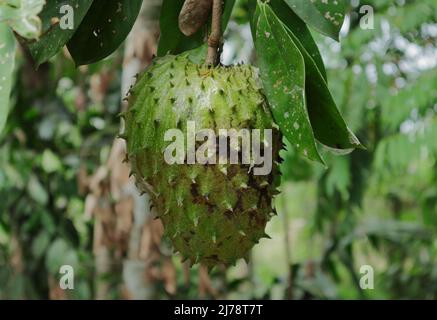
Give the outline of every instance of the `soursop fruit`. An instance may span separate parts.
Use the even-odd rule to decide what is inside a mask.
[[[125,123],[124,137],[127,141],[127,157],[140,190],[148,193],[168,236],[176,250],[180,252],[184,260],[189,259],[191,263],[202,263],[208,266],[234,264],[237,259],[247,257],[250,250],[260,239],[267,236],[264,231],[266,224],[274,213],[271,200],[277,195],[279,151],[282,146],[282,137],[273,119],[262,91],[256,68],[246,65],[209,67],[191,62],[187,54],[177,56],[169,55],[155,60],[151,66],[138,76],[136,84],[130,90],[128,111],[124,113]],[[171,142],[165,140],[165,133],[171,129],[180,130],[185,138],[184,148],[187,148],[187,131],[189,121],[195,122],[196,130],[212,129],[219,139],[219,129],[259,129],[262,137],[264,129],[272,129],[272,169],[269,175],[255,175],[251,164],[244,164],[241,157],[238,164],[232,164],[228,161],[219,162],[218,158],[215,164],[188,163],[187,150],[182,158],[183,164],[169,164],[164,155]],[[237,147],[229,142],[230,148]],[[198,141],[196,147],[203,143]]]

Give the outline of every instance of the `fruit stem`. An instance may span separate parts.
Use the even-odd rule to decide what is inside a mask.
[[[216,66],[219,62],[218,50],[219,50],[221,39],[222,34],[221,29],[221,23],[223,7],[222,0],[213,0],[212,17],[211,29],[211,33],[208,39],[208,50],[206,60],[206,65],[212,65]]]

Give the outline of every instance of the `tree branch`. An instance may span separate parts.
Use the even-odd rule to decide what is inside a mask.
[[[206,65],[217,65],[219,61],[218,52],[221,42],[222,31],[221,30],[221,22],[223,7],[222,0],[214,0],[213,5],[212,14],[211,33],[208,39],[208,51],[206,61]]]

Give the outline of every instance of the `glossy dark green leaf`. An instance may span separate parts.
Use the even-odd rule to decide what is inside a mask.
[[[260,8],[257,4],[253,5],[253,3],[249,8],[251,17],[251,21],[250,22],[252,37],[254,40],[255,43],[256,37],[257,23],[258,23],[260,12]]]
[[[275,13],[278,17],[293,33],[298,39],[298,40],[308,53],[316,64],[318,69],[326,81],[327,79],[325,67],[319,50],[316,43],[313,38],[309,30],[304,21],[301,20],[287,5],[284,1],[280,1],[276,0],[269,3]]]
[[[306,87],[307,107],[314,134],[317,140],[335,152],[344,154],[352,151],[356,148],[361,147],[361,143],[347,126],[343,118],[338,109],[336,104],[320,71],[316,63],[306,49],[300,42],[294,32],[284,26],[303,56],[305,62],[306,80],[305,89]]]
[[[134,24],[141,8],[142,0],[94,0],[84,19],[74,35],[67,45],[72,56],[77,65],[90,64],[101,60],[113,53],[122,43],[128,35]]]
[[[0,23],[0,134],[3,129],[6,122],[7,117],[9,110],[9,106],[10,94],[12,83],[13,74],[15,57],[15,48],[16,46],[12,31],[9,26],[3,23]]]
[[[92,0],[48,0],[40,14],[40,17],[42,21],[42,34],[38,40],[28,41],[27,44],[34,59],[37,64],[38,65],[45,62],[57,53],[70,39],[72,37],[82,21],[90,7],[92,3]],[[73,25],[73,29],[65,28],[61,28],[61,21],[70,23]],[[68,11],[61,10],[61,8]]]
[[[164,0],[161,11],[160,24],[161,33],[158,46],[158,56],[163,56],[167,54],[178,54],[182,52],[196,48],[205,43],[206,28],[202,28],[195,34],[189,37],[187,37],[179,30],[178,19],[182,7],[185,0]],[[225,30],[231,15],[235,2],[235,0],[225,0],[222,23],[222,32]]]
[[[157,52],[158,56],[163,56],[169,53],[178,54],[184,51],[189,50],[201,45],[203,42],[204,29],[199,30],[197,33],[187,38],[179,29],[178,18],[185,0],[164,0],[161,10],[160,21],[160,28],[161,32]]]
[[[255,44],[263,83],[272,113],[283,134],[296,149],[299,154],[312,160],[324,163],[318,152],[313,132],[306,107],[305,90],[305,66],[303,57],[298,48],[290,37],[280,20],[276,16],[268,5],[258,1],[259,11],[259,16],[256,26],[256,37]]]
[[[344,20],[347,3],[346,0],[284,0],[289,6],[301,19],[321,33],[338,41],[340,30]]]
[[[231,16],[233,9],[235,5],[236,0],[224,0],[224,5],[222,21],[222,28],[223,32],[225,31]]]

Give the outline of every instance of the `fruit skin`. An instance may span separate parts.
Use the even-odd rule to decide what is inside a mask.
[[[249,66],[215,67],[199,66],[190,61],[187,54],[176,56],[169,55],[155,60],[152,65],[141,74],[130,91],[128,111],[124,115],[126,127],[124,137],[127,141],[127,157],[140,190],[149,194],[156,210],[175,249],[180,252],[184,260],[190,259],[191,264],[200,262],[210,267],[220,264],[228,265],[233,264],[240,258],[247,257],[250,250],[261,238],[268,237],[264,232],[266,224],[275,213],[272,207],[272,198],[276,195],[279,179],[278,166],[282,137],[273,120],[261,88],[256,69]],[[272,173],[266,176],[255,176],[249,165],[239,164],[216,165],[186,164],[167,165],[164,158],[164,150],[171,142],[164,142],[165,130],[178,128],[183,131],[186,139],[187,121],[195,121],[197,129],[213,129],[218,137],[218,129],[264,129],[272,129]]]

